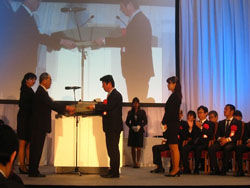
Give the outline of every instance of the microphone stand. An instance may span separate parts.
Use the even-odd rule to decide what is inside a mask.
[[[76,163],[75,170],[74,172],[78,174],[80,176],[82,175],[79,169],[78,164],[78,139],[79,117],[78,115],[74,115],[76,122]],[[81,73],[82,71],[81,78],[82,85],[81,94],[81,98],[83,102],[84,95],[83,91],[84,87],[84,61],[86,58],[85,52],[83,47],[80,49],[81,53]],[[81,32],[80,33],[80,28],[79,24],[77,20],[77,14],[76,16],[77,11],[73,11],[74,13],[74,17],[77,28],[78,33],[80,41],[82,41]],[[75,108],[76,106],[76,100],[75,93],[75,89],[73,89],[74,94]]]
[[[78,153],[78,131],[79,119],[78,115],[74,115],[76,122],[76,160],[75,173],[79,175],[80,176],[82,175],[77,163],[78,163],[77,157]],[[81,66],[82,70],[81,79],[82,83],[81,96],[82,101],[83,101],[84,93],[83,95],[84,81],[84,61],[86,58],[86,57],[85,53],[84,48],[82,48],[80,49],[81,53]],[[72,11],[74,12],[74,17],[77,28],[78,33],[80,41],[82,41],[82,37],[81,35],[79,23],[78,24],[77,18],[76,11]],[[75,93],[75,89],[73,89],[74,93],[75,106],[76,108],[76,100]]]
[[[76,151],[76,156],[75,154],[76,160],[75,169],[73,173],[75,173],[79,175],[80,177],[82,174],[79,169],[78,164],[78,136],[79,120],[79,116],[76,114],[74,114],[74,118],[76,123],[76,143],[75,141],[76,145],[76,149],[75,147]],[[75,109],[77,105],[77,104],[75,92],[76,88],[73,88],[74,97]]]
[[[76,120],[76,162],[75,169],[74,173],[77,173],[80,177],[82,174],[79,169],[78,164],[78,139],[79,117],[78,115],[74,115],[74,116]],[[86,54],[85,53],[84,48],[82,48],[80,49],[81,53],[81,65],[82,71],[81,78],[82,84],[81,97],[82,102],[84,98],[84,91],[83,93],[84,85],[84,62],[86,58]],[[82,38],[80,30],[80,26],[77,20],[77,14],[76,16],[77,11],[73,11],[74,15],[75,22],[76,24],[79,37],[80,41],[82,41]],[[73,88],[74,96],[75,106],[75,108],[77,104],[75,94],[75,88]],[[91,20],[93,17],[94,16],[91,16]],[[85,24],[88,22],[84,23]]]
[[[81,78],[82,86],[81,95],[81,99],[83,102],[84,98],[84,91],[83,93],[84,85],[84,62],[86,58],[86,54],[85,53],[84,48],[82,48],[80,49],[81,55],[81,73],[82,71]],[[79,37],[80,41],[82,41],[82,38],[80,30],[80,26],[77,20],[77,14],[76,16],[77,11],[73,11],[74,15],[75,22],[76,24]]]

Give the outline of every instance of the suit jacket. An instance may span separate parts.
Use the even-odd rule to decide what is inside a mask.
[[[50,133],[51,131],[51,110],[57,111],[59,113],[63,113],[65,110],[65,105],[63,105],[56,103],[50,98],[48,94],[44,89],[43,87],[39,86],[35,94],[33,104],[32,125],[33,130],[38,131],[45,133]]]
[[[102,113],[103,126],[103,130],[105,133],[108,132],[112,132],[119,133],[123,130],[122,113],[122,95],[115,89],[113,89],[111,93],[109,95],[107,99],[107,104],[96,104],[95,106],[95,110],[98,112],[104,112],[106,113]]]
[[[31,123],[32,106],[33,98],[35,94],[32,88],[30,88],[25,85],[21,90],[19,104],[19,110],[17,118],[17,130],[24,131],[19,129],[21,129],[25,127],[30,127],[32,122]]]
[[[16,59],[17,60],[18,60],[18,64],[20,64],[20,68],[25,67],[25,66],[31,68],[27,70],[34,72],[37,65],[38,54],[38,50],[39,44],[43,44],[53,49],[58,50],[60,49],[60,39],[44,34],[40,34],[39,29],[38,31],[37,25],[34,19],[27,11],[23,6],[21,6],[16,13],[17,18],[18,16],[18,21],[17,25],[16,36],[14,36],[17,44],[16,48],[20,49],[15,53]]]
[[[19,182],[11,180],[6,178],[0,173],[0,187],[3,188],[24,188],[24,185]]]
[[[14,29],[15,24],[14,24],[16,20],[15,15],[11,7],[11,6],[7,0],[1,0],[0,3],[0,50],[0,70],[2,70],[6,67],[3,66],[4,64],[9,62],[11,57],[15,51],[13,49],[14,42],[13,38],[12,38],[15,32],[15,27]]]
[[[202,129],[199,129],[199,135],[197,139],[197,140],[194,141],[195,144],[207,144],[210,142],[208,141],[213,139],[214,132],[214,128],[215,124],[210,121],[206,120],[202,125]]]
[[[141,12],[138,12],[126,27],[126,34],[120,37],[116,38],[106,38],[106,46],[119,47],[124,47],[126,52],[122,52],[121,55],[122,73],[124,78],[130,77],[138,74],[138,70],[140,70],[143,66],[143,72],[142,76],[149,78],[154,76],[153,64],[152,57],[152,32],[151,25],[147,17]]]
[[[143,133],[144,132],[144,128],[143,128],[147,123],[147,119],[146,112],[144,110],[140,109],[139,109],[136,114],[137,118],[136,120],[135,117],[135,111],[134,113],[131,109],[128,113],[126,120],[126,125],[130,128],[130,132],[134,133],[133,129],[132,131],[132,126],[135,126],[140,125],[141,127],[139,131],[139,132]]]
[[[243,144],[247,144],[247,140],[250,139],[250,122],[248,123],[246,123],[244,127],[244,131],[242,139]]]
[[[179,141],[183,142],[183,141],[187,139],[188,126],[189,128],[187,121],[181,120],[179,126],[178,137]]]
[[[225,132],[225,128],[226,120],[227,119],[220,121],[219,120],[218,127],[216,135],[216,140],[220,137],[227,137],[225,138],[230,137],[232,141],[232,142],[236,144],[236,141],[240,139],[241,133],[242,122],[237,120],[238,119],[233,118],[233,119],[230,124],[227,130]]]
[[[189,132],[189,127],[188,125],[186,133],[185,138],[189,140],[188,143],[189,144],[194,144],[195,142],[199,137],[200,133],[200,130],[196,125],[194,120],[193,126],[191,132]]]
[[[11,82],[8,84],[6,84],[6,80],[21,80],[24,74],[28,72],[34,72],[36,71],[38,55],[38,50],[39,44],[44,44],[52,49],[56,50],[60,49],[59,39],[58,38],[39,33],[38,29],[33,17],[21,6],[16,13],[14,13],[15,18],[13,22],[10,22],[8,17],[8,27],[11,27],[7,35],[6,41],[10,48],[4,48],[3,53],[1,48],[0,52],[1,62],[0,66],[0,70],[5,69],[0,75],[0,83],[3,94],[3,96],[7,96],[9,98],[13,98],[16,94],[19,83],[15,82]],[[4,54],[4,58],[2,58],[2,54]],[[0,41],[0,48],[2,44]]]
[[[175,92],[171,94],[166,103],[165,108],[165,112],[164,116],[162,120],[162,124],[164,124],[162,125],[167,124],[167,125],[171,122],[179,122],[179,111],[181,103],[181,99],[179,98]]]
[[[34,94],[35,94],[32,88],[30,88],[25,85],[21,90],[20,94],[19,105],[19,111],[25,114],[26,115],[30,115],[32,112],[32,105]]]

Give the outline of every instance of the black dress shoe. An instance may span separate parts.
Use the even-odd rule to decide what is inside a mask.
[[[19,166],[19,173],[22,174],[28,174],[28,171],[26,171],[22,170]]]
[[[46,177],[46,175],[40,173],[36,173],[34,174],[30,174],[27,176],[32,177]]]
[[[237,177],[241,177],[245,176],[245,173],[242,171],[238,171],[235,176]]]
[[[102,176],[100,177],[107,178],[119,178],[120,177],[119,174],[104,174],[99,176]]]
[[[190,169],[184,169],[183,174],[191,174],[191,173]]]
[[[194,174],[199,175],[199,170],[197,169],[195,169],[193,173]]]
[[[227,175],[226,171],[221,171],[220,174],[222,176],[226,176]]]
[[[165,169],[163,168],[156,168],[156,169],[149,171],[152,173],[164,173],[165,171]]]
[[[211,175],[220,175],[220,172],[218,171],[212,171],[208,174]]]
[[[180,173],[181,174],[179,170],[177,173],[173,174],[167,174],[164,176],[169,177],[177,177],[175,176],[180,177]]]

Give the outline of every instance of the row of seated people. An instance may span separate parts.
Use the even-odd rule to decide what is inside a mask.
[[[205,151],[210,163],[210,175],[226,175],[229,169],[233,151],[236,153],[237,171],[236,176],[244,176],[244,172],[242,168],[242,154],[250,151],[250,122],[245,124],[241,121],[242,115],[240,111],[236,111],[234,106],[230,104],[227,104],[224,109],[224,113],[225,119],[218,122],[218,115],[216,111],[210,111],[208,114],[208,108],[204,106],[198,107],[197,112],[199,121],[196,121],[196,113],[190,110],[187,114],[187,121],[182,120],[183,116],[182,110],[180,113],[180,119],[179,134],[178,136],[179,140],[180,162],[180,166],[183,174],[191,174],[189,159],[189,156],[192,151],[195,162],[195,167],[193,173],[198,175],[200,172],[200,166],[203,161],[202,158],[202,152]],[[157,169],[151,170],[151,173],[163,173],[165,170],[162,164],[161,155],[163,151],[168,151],[169,149],[167,141],[162,144],[153,146],[153,163],[157,165]],[[220,169],[218,164],[217,155],[218,150],[222,153],[222,168]],[[165,131],[162,136],[166,135]],[[209,120],[207,120],[207,116],[209,116]]]

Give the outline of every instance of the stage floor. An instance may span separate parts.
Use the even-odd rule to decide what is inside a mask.
[[[250,185],[250,177],[249,173],[246,177],[235,177],[230,173],[226,176],[222,176],[198,175],[182,175],[179,177],[171,178],[173,177],[166,177],[162,174],[151,174],[150,171],[153,168],[147,167],[136,169],[129,167],[122,167],[121,172],[120,178],[108,179],[103,178],[96,174],[84,174],[80,176],[76,174],[55,174],[55,168],[51,166],[40,166],[40,172],[48,175],[44,178],[31,178],[26,175],[20,175],[25,185],[39,185],[72,186],[136,186],[134,185],[141,186],[245,186]]]

